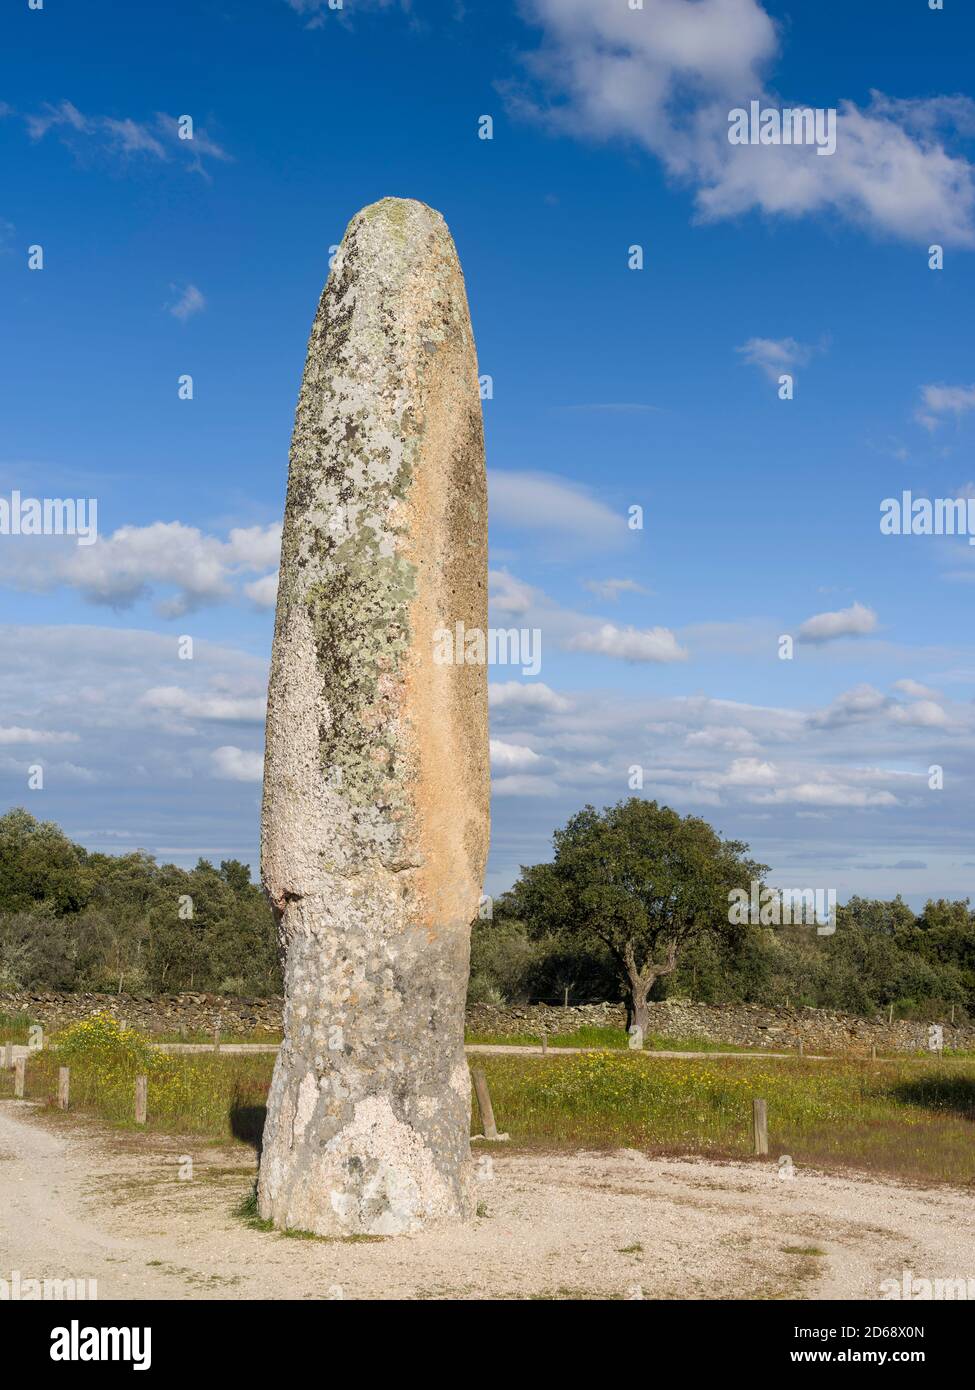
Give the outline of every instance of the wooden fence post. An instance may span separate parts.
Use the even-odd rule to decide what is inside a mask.
[[[547,1035],[544,1031],[541,1035],[542,1051],[542,1055],[545,1056],[547,1055]]]
[[[145,1125],[147,1120],[147,1075],[138,1075],[135,1081],[135,1124],[140,1125]]]
[[[763,1099],[753,1099],[753,1128],[755,1153],[759,1156],[768,1156],[767,1102]]]
[[[482,1068],[472,1068],[472,1077],[482,1123],[483,1132],[485,1139],[496,1139],[498,1134],[486,1077]]]
[[[13,1066],[13,1045],[9,1040],[4,1047],[4,1060],[3,1064],[6,1069],[11,1069]]]
[[[875,1042],[871,1046],[871,1060],[876,1062],[877,1056],[877,1046]]]
[[[59,1073],[58,1096],[58,1105],[60,1109],[66,1110],[69,1105],[70,1068],[66,1067],[59,1067]]]
[[[220,1028],[216,1027],[213,1031],[213,1048],[214,1052],[219,1052],[221,1047],[220,1038]]]
[[[798,1054],[801,1059],[804,1055],[804,1039],[800,1036],[798,1040]]]
[[[15,1066],[14,1097],[20,1099],[24,1098],[26,1077],[26,1057],[21,1057],[16,1060]]]

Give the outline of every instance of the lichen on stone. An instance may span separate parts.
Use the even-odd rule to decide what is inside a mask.
[[[416,201],[384,199],[351,219],[312,324],[292,443],[269,695],[262,840],[262,878],[276,911],[285,952],[285,1035],[269,1097],[259,1192],[262,1215],[318,1234],[392,1233],[470,1214],[469,1094],[456,1080],[464,1068],[463,1028],[470,922],[476,915],[487,848],[488,798],[486,669],[433,663],[432,631],[442,623],[486,627],[486,489],[476,360],[461,272],[443,219]]]

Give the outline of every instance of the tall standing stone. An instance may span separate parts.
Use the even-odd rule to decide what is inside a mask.
[[[443,629],[487,629],[487,513],[483,437],[475,350],[459,261],[443,217],[415,200],[384,199],[354,216],[340,245],[313,324],[293,435],[268,703],[262,832],[262,879],[276,913],[285,956],[285,1035],[271,1086],[259,1181],[259,1209],[277,1225],[331,1235],[399,1233],[470,1215],[470,1082],[462,1043],[471,922],[477,915],[489,833],[486,667],[444,660]]]

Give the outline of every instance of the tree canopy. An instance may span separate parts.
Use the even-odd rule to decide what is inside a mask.
[[[166,992],[192,989],[264,995],[281,990],[276,935],[270,908],[260,888],[251,883],[248,865],[227,859],[217,867],[202,857],[191,871],[157,861],[142,850],[116,856],[89,852],[69,840],[55,823],[38,821],[21,807],[0,816],[0,989],[36,988]]]
[[[552,862],[524,867],[514,887],[496,901],[493,921],[476,922],[472,936],[472,1000],[576,1002],[623,998],[631,1008],[642,981],[631,982],[625,947],[629,940],[637,969],[653,975],[647,998],[678,996],[707,1002],[826,1007],[867,1015],[893,1007],[899,1016],[932,1019],[975,1017],[975,917],[967,900],[933,899],[918,914],[899,896],[886,901],[854,896],[836,908],[836,932],[826,935],[798,926],[729,925],[721,893],[763,878],[763,866],[750,863],[745,845],[721,839],[706,823],[634,798],[600,814],[587,806],[556,834]]]
[[[707,822],[644,799],[631,798],[601,812],[587,805],[554,834],[554,861],[526,868],[505,902],[505,909],[521,917],[534,935],[546,934],[585,949],[599,943],[610,956],[637,1026],[646,1027],[646,1002],[656,981],[673,973],[683,948],[706,932],[729,935],[729,892],[761,878],[766,868],[748,858],[745,843],[722,839]]]

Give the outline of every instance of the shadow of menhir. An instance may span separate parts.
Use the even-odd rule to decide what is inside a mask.
[[[903,1103],[917,1105],[942,1114],[953,1114],[975,1124],[975,1077],[960,1075],[941,1074],[898,1083],[892,1089],[892,1094]]]
[[[239,1090],[234,1090],[229,1113],[231,1131],[234,1137],[252,1146],[260,1158],[262,1150],[262,1140],[267,1111],[267,1104],[252,1104],[244,1098]]]

